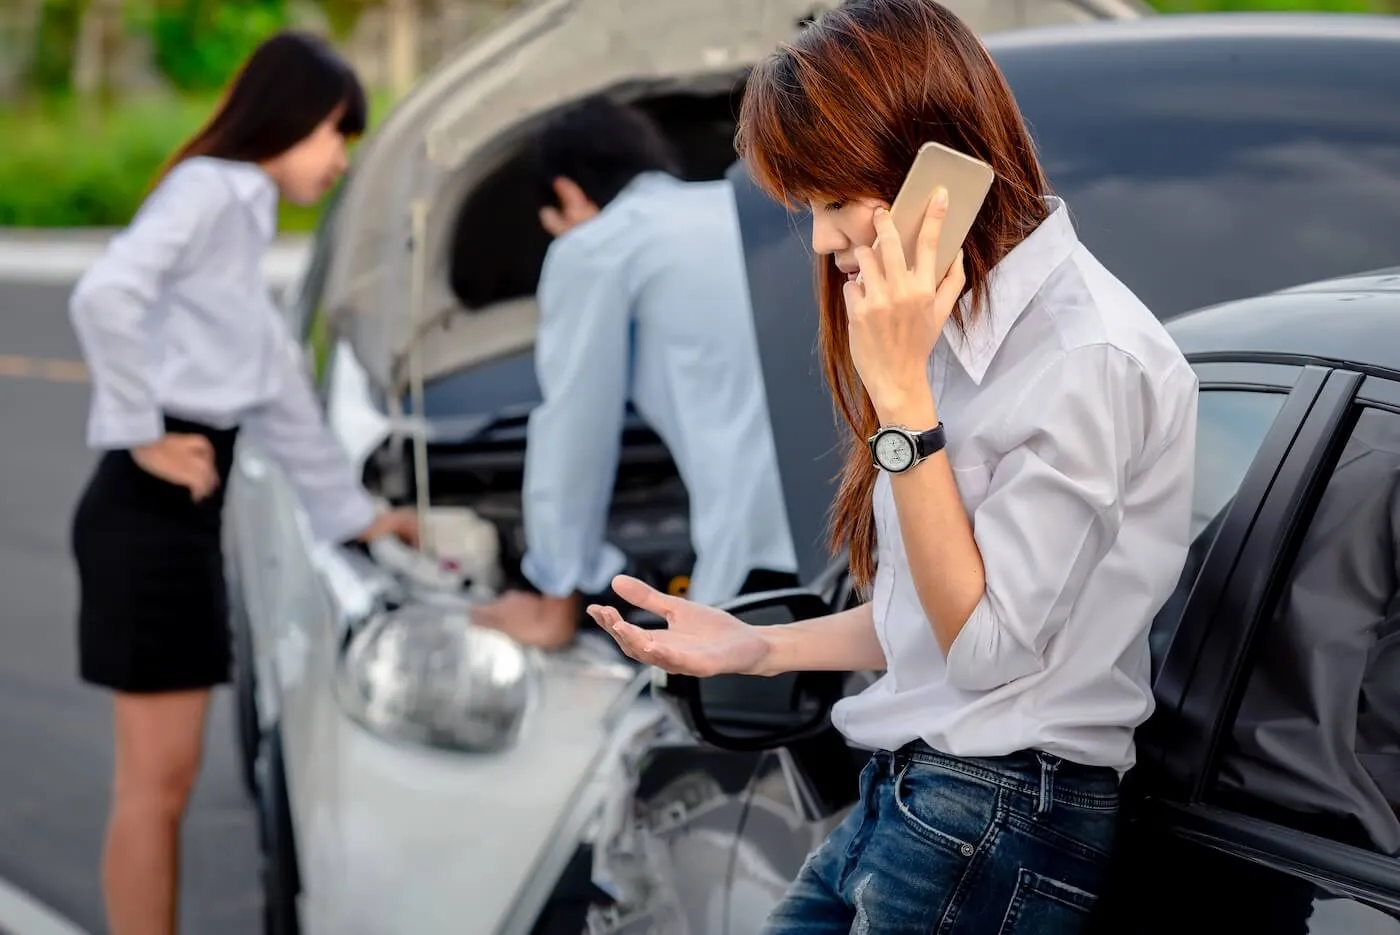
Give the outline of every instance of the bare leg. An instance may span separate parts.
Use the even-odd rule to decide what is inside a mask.
[[[199,768],[209,690],[196,690],[145,695],[119,694],[114,695],[115,759],[113,796],[103,859],[103,879],[110,935],[175,935],[177,923],[180,823]]]

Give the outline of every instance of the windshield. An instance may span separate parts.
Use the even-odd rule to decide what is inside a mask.
[[[1306,282],[1395,264],[1400,257],[1400,110],[1394,106],[1397,42],[1358,40],[1354,35],[1345,39],[1272,37],[1087,44],[1071,53],[1053,44],[995,52],[1034,131],[1052,185],[1067,201],[1081,238],[1110,271],[1126,282],[1159,317]]]

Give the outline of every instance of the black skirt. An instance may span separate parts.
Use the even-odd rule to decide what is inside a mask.
[[[144,471],[125,450],[105,452],[78,504],[72,525],[72,547],[80,580],[78,625],[80,676],[84,681],[122,692],[145,693],[209,688],[230,680],[231,652],[221,533],[224,495],[232,464],[237,429],[217,429],[166,416],[167,431],[203,435],[211,441],[220,483],[213,495],[194,503],[188,490]]]

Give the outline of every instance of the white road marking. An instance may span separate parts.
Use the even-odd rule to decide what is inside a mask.
[[[46,907],[21,890],[0,879],[0,929],[11,935],[90,935],[85,930]]]
[[[37,379],[53,382],[84,383],[88,382],[89,376],[86,366],[82,360],[41,358],[0,354],[0,378]]]
[[[106,244],[101,237],[86,235],[67,240],[56,237],[30,240],[6,237],[0,229],[0,282],[45,285],[72,285],[100,255]],[[302,268],[309,249],[306,242],[298,240],[273,244],[264,262],[264,271],[270,287],[279,289],[290,283]]]

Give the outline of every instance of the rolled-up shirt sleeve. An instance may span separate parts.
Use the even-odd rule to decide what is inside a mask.
[[[562,239],[552,247],[539,286],[540,325],[536,346],[536,371],[544,399],[529,418],[523,497],[527,550],[522,560],[522,573],[540,592],[563,597],[575,591],[601,592],[626,563],[622,553],[605,541],[606,525],[616,473],[630,377],[630,305],[620,261],[596,244]]]
[[[325,541],[344,542],[367,530],[377,515],[376,503],[356,477],[347,452],[331,432],[307,376],[300,348],[277,321],[274,341],[278,344],[270,358],[277,369],[270,398],[244,415],[241,428],[251,441],[282,467],[307,514],[313,534]]]
[[[1138,363],[1109,345],[1089,345],[1065,353],[1026,385],[1018,402],[1007,410],[997,444],[1005,453],[993,471],[987,495],[971,517],[985,571],[986,591],[950,648],[946,658],[948,682],[967,691],[987,691],[1042,670],[1047,644],[1061,631],[1092,570],[1106,556],[1120,530],[1128,468],[1143,445],[1146,382]]]
[[[88,429],[88,445],[100,449],[134,448],[160,439],[165,429],[154,386],[156,360],[151,352],[156,300],[165,279],[181,262],[188,251],[209,233],[235,201],[226,183],[198,163],[182,163],[174,168],[143,205],[129,227],[115,237],[75,287],[69,302],[69,313],[91,376],[94,398]]]

